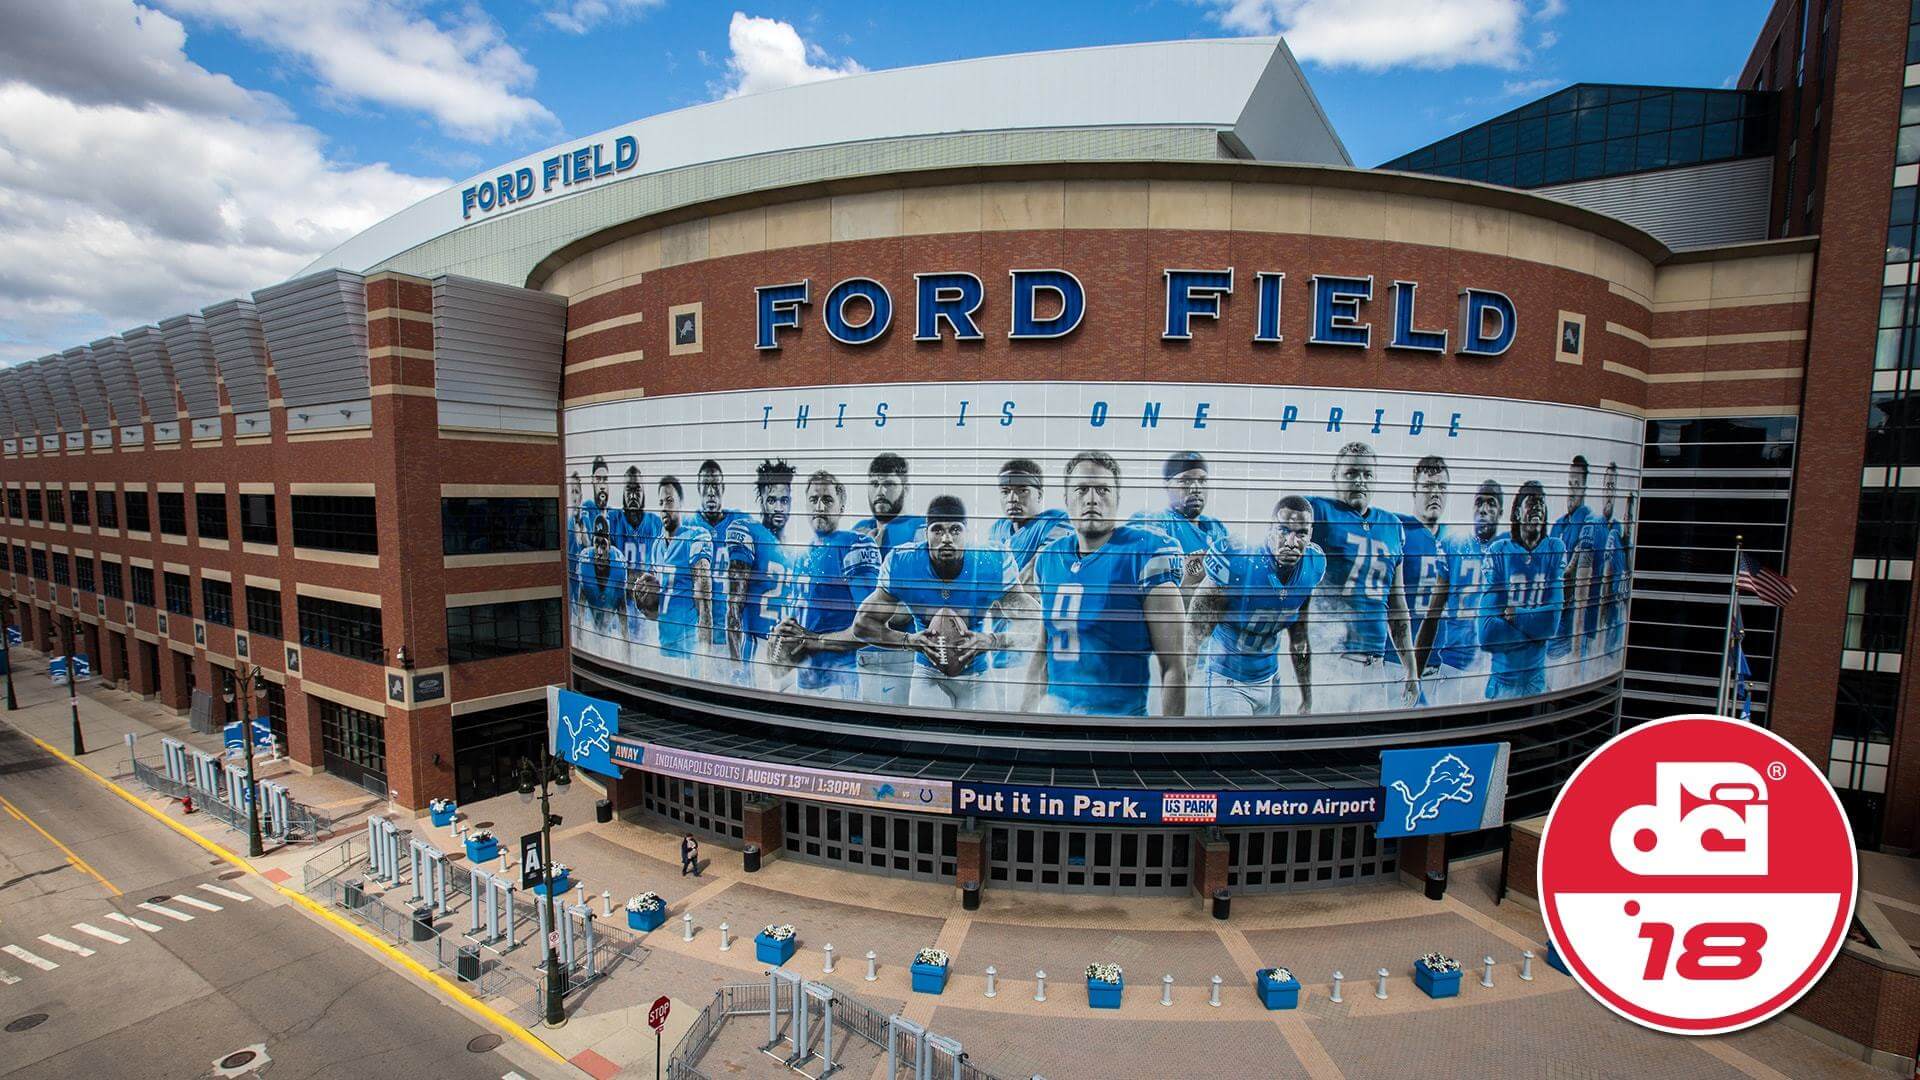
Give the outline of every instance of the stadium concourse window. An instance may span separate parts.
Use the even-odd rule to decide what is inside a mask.
[[[76,556],[74,562],[74,584],[77,591],[90,593],[96,591],[95,561],[91,558],[81,557]]]
[[[302,595],[297,600],[301,646],[373,663],[383,662],[385,655],[380,608]]]
[[[225,493],[202,493],[195,494],[195,502],[198,534],[201,539],[225,540],[228,536],[228,515]]]
[[[469,662],[561,647],[564,617],[560,598],[551,597],[531,600],[450,607],[446,612],[449,661],[453,663]]]
[[[165,572],[163,576],[165,607],[169,613],[187,616],[192,615],[192,598],[191,579],[187,575]]]
[[[558,498],[498,497],[442,498],[443,553],[448,555],[491,554],[558,550],[560,545]]]
[[[90,494],[85,488],[73,488],[68,493],[70,523],[76,526],[90,526],[90,513],[91,505]]]
[[[226,626],[233,626],[233,600],[231,582],[203,578],[201,583],[204,617],[210,623]]]
[[[246,615],[247,629],[251,634],[279,639],[283,636],[282,623],[281,593],[276,589],[247,585],[245,589]]]
[[[295,547],[363,554],[378,554],[378,539],[375,500],[372,496],[320,496],[292,495],[292,525]]]
[[[35,522],[40,522],[44,521],[43,506],[43,496],[41,490],[37,487],[27,488],[25,493],[26,501],[26,519]]]
[[[241,538],[243,542],[268,545],[277,545],[277,525],[273,494],[241,494],[239,498]]]
[[[185,496],[183,492],[163,492],[157,493],[157,503],[160,532],[164,535],[187,536],[185,503]]]
[[[105,531],[119,528],[118,503],[115,490],[109,489],[96,490],[94,494],[95,504],[95,517],[97,526]]]
[[[100,583],[100,593],[108,599],[121,600],[125,598],[123,571],[121,563],[104,561],[99,565]]]
[[[384,783],[386,774],[384,720],[369,713],[317,697],[319,708],[323,762],[327,771],[356,780],[377,779]]]
[[[154,572],[151,568],[135,566],[130,568],[130,575],[132,599],[135,604],[151,607],[155,605],[155,581]]]
[[[452,743],[457,802],[472,802],[513,791],[515,774],[521,760],[540,758],[547,740],[545,701],[537,700],[518,704],[460,714],[452,717]]]
[[[149,493],[143,489],[126,491],[123,496],[127,531],[137,533],[150,533],[152,528],[151,523],[151,505]]]

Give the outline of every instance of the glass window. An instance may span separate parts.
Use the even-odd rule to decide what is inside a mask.
[[[66,520],[66,504],[64,491],[57,486],[46,491],[46,506],[48,519],[51,523],[64,524]]]
[[[1514,124],[1509,122],[1491,124],[1489,132],[1489,154],[1496,157],[1510,155],[1516,150],[1516,129]]]
[[[1528,188],[1538,186],[1543,183],[1544,174],[1543,155],[1539,153],[1523,153],[1514,159],[1514,169],[1513,182],[1517,187]]]
[[[1544,157],[1542,181],[1547,184],[1554,184],[1568,181],[1573,178],[1573,149],[1568,146],[1548,150]]]
[[[1920,161],[1920,125],[1902,127],[1899,132],[1896,150],[1896,164],[1913,164]]]
[[[230,582],[202,578],[202,596],[204,617],[208,622],[225,626],[233,626],[232,586]]]
[[[1706,94],[1696,91],[1677,91],[1670,95],[1670,123],[1676,127],[1700,124],[1704,118]]]
[[[26,507],[28,520],[35,522],[40,522],[44,521],[43,500],[43,491],[37,486],[26,489]]]
[[[560,550],[558,498],[442,498],[443,553],[448,555],[505,553]]]
[[[29,574],[29,561],[26,547],[16,544],[11,546],[11,566],[14,573]]]
[[[107,489],[94,491],[95,516],[99,529],[118,529],[118,503],[115,491]]]
[[[1914,559],[1916,549],[1916,533],[1920,531],[1920,491],[1870,488],[1861,491],[1858,525],[1855,536],[1854,555],[1859,558],[1892,559]]]
[[[297,605],[301,644],[306,647],[374,663],[382,662],[385,656],[380,608],[302,595],[297,598]]]
[[[1608,174],[1619,174],[1633,171],[1635,164],[1635,140],[1631,138],[1609,140],[1605,145],[1605,158],[1604,171]]]
[[[157,501],[160,530],[163,535],[185,536],[187,534],[184,492],[158,492]]]
[[[44,581],[49,577],[47,552],[39,547],[31,550],[31,574],[33,578]]]
[[[1920,86],[1904,88],[1902,96],[1899,122],[1902,126],[1920,124]]]
[[[1668,151],[1670,160],[1675,165],[1695,163],[1700,159],[1701,151],[1702,129],[1698,127],[1687,127],[1671,131]]]
[[[1639,106],[1638,131],[1643,134],[1667,130],[1671,125],[1672,95],[1657,92],[1642,99]]]
[[[1885,259],[1887,263],[1905,262],[1912,260],[1912,243],[1913,227],[1909,225],[1898,225],[1889,227]]]
[[[240,494],[239,500],[242,542],[270,545],[277,545],[277,524],[275,514],[274,494]]]
[[[1898,327],[1903,325],[1905,308],[1906,290],[1903,286],[1884,287],[1882,292],[1878,325],[1882,328]]]
[[[9,487],[6,491],[6,505],[8,517],[18,520],[24,517],[22,493],[18,487]]]
[[[198,534],[200,538],[223,540],[228,539],[228,519],[226,497],[224,493],[196,493],[195,498]]]
[[[361,496],[317,496],[293,495],[292,500],[292,521],[295,546],[308,548],[366,554],[378,554],[378,537],[374,497]]]
[[[1602,175],[1605,164],[1605,143],[1588,143],[1576,146],[1574,160],[1574,179],[1588,179]]]
[[[99,565],[100,581],[100,593],[110,599],[121,600],[125,598],[122,564],[115,562],[103,562]]]
[[[1856,580],[1850,584],[1844,645],[1848,649],[1875,652],[1901,652],[1904,648],[1906,618],[1911,592],[1910,582],[1889,580]]]
[[[155,589],[154,570],[146,567],[133,566],[129,568],[133,603],[150,607],[155,604]]]
[[[149,494],[144,490],[128,490],[123,497],[126,514],[126,527],[130,532],[151,533],[150,505]]]
[[[1488,155],[1489,131],[1484,125],[1465,130],[1461,135],[1461,161],[1466,162],[1484,158]]]
[[[1510,157],[1500,157],[1490,160],[1488,178],[1490,182],[1507,186],[1513,186],[1515,175],[1514,159]]]
[[[68,555],[56,552],[51,555],[52,580],[55,585],[66,586],[71,584],[71,569]]]
[[[1737,119],[1741,114],[1744,95],[1736,93],[1711,93],[1706,96],[1706,105],[1705,120],[1710,123],[1720,121]]]
[[[1891,466],[1920,464],[1920,391],[1883,391],[1873,393],[1870,398],[1865,463],[1871,466]]]
[[[1636,143],[1636,167],[1640,169],[1652,169],[1666,166],[1669,162],[1667,154],[1668,134],[1664,131],[1656,133],[1640,135]]]
[[[380,717],[317,697],[319,708],[323,755],[329,770],[362,771],[384,777],[386,772],[385,758],[384,722]]]
[[[1910,185],[1894,189],[1890,215],[1890,221],[1894,223],[1909,223],[1915,220],[1916,192],[1920,190]]]
[[[68,491],[69,507],[69,516],[71,523],[77,526],[86,526],[90,524],[91,512],[91,493],[82,488],[75,488]]]
[[[167,611],[173,614],[192,616],[192,599],[191,580],[187,575],[165,572],[163,576],[165,606]]]
[[[1582,109],[1596,108],[1606,105],[1608,100],[1608,89],[1604,86],[1583,86],[1578,88],[1578,106]]]
[[[1444,140],[1436,145],[1434,149],[1434,160],[1436,165],[1446,166],[1458,163],[1460,159],[1460,142],[1457,136]]]
[[[1545,132],[1545,144],[1551,147],[1570,146],[1575,140],[1575,127],[1573,113],[1550,116],[1546,121]]]
[[[1583,109],[1574,114],[1576,129],[1576,141],[1583,143],[1603,140],[1607,133],[1607,115],[1605,109]]]
[[[76,556],[74,562],[75,586],[78,592],[96,592],[95,563],[94,559]]]
[[[1542,119],[1528,119],[1514,125],[1515,140],[1514,149],[1519,152],[1535,151],[1545,147],[1546,120]]]
[[[560,598],[452,607],[446,611],[449,662],[461,663],[561,647],[563,618]]]
[[[1709,125],[1703,131],[1701,160],[1711,161],[1734,156],[1739,127],[1738,123],[1728,122]]]
[[[1612,105],[1607,109],[1606,132],[1608,138],[1619,138],[1637,134],[1637,104],[1630,101]]]
[[[247,630],[254,635],[276,638],[282,638],[281,594],[278,590],[248,585],[245,590]]]

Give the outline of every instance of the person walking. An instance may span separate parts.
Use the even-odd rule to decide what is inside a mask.
[[[699,855],[699,846],[693,835],[689,832],[683,838],[680,849],[682,866],[681,871],[683,877],[690,873],[696,878],[700,876]]]

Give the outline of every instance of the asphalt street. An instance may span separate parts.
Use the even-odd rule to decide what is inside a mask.
[[[469,1049],[499,1042],[499,1035],[303,912],[260,880],[203,850],[0,723],[0,1075],[9,1078],[262,1076],[331,1078],[397,1077],[474,1078],[556,1075],[558,1070],[510,1039],[495,1049]],[[215,1071],[219,1060],[248,1048],[264,1056],[265,1068]]]

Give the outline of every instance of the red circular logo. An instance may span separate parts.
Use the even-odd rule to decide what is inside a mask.
[[[1636,727],[1614,737],[1580,765],[1558,797],[1548,818],[1538,859],[1538,894],[1552,942],[1579,984],[1615,1013],[1648,1027],[1676,1034],[1714,1035],[1754,1025],[1789,1007],[1825,972],[1845,940],[1856,900],[1857,855],[1845,814],[1825,777],[1792,745],[1766,729],[1716,716],[1677,716]]]

